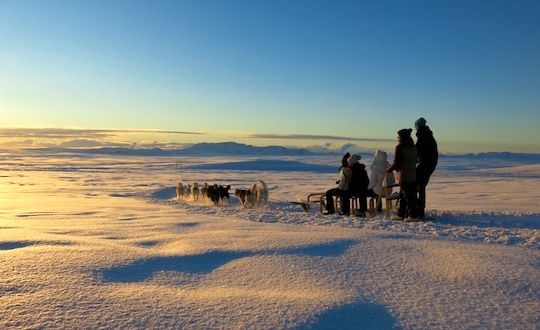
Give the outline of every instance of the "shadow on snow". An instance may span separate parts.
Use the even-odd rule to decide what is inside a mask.
[[[381,330],[400,329],[397,325],[395,318],[391,315],[383,305],[365,302],[355,302],[350,304],[333,307],[316,316],[311,320],[295,329],[295,330],[306,329],[334,329],[338,324],[340,329],[344,330],[351,329]]]
[[[258,255],[293,254],[323,257],[336,257],[341,255],[346,252],[349,247],[357,242],[349,239],[335,242],[295,248],[256,252],[213,251],[198,255],[158,257],[140,260],[128,265],[111,268],[94,272],[95,277],[104,282],[120,282],[127,283],[140,282],[151,279],[155,273],[165,271],[172,271],[197,274],[207,274],[224,265],[234,260],[246,257]]]

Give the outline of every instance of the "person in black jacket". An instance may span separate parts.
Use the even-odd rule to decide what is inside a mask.
[[[367,172],[364,164],[358,163],[362,156],[358,155],[352,155],[348,161],[350,165],[349,169],[350,171],[350,178],[348,194],[349,198],[354,196],[359,197],[360,201],[360,207],[358,216],[364,216],[367,211],[367,188],[369,184],[369,180]],[[348,213],[350,212],[349,206],[350,207],[349,203],[346,203],[347,207],[347,210],[343,210]]]
[[[343,165],[347,164],[349,166],[340,168],[340,180],[336,183],[340,184],[337,188],[328,190],[326,193],[327,205],[325,214],[334,214],[333,196],[341,196],[341,211],[338,215],[350,215],[350,197],[360,197],[360,205],[359,216],[365,216],[367,209],[367,187],[369,183],[369,179],[364,164],[358,163],[362,156],[358,155],[351,155]],[[342,159],[345,161],[345,157]]]
[[[418,213],[420,218],[425,218],[426,194],[426,187],[432,174],[437,166],[438,160],[438,149],[437,144],[432,132],[428,126],[426,126],[426,120],[423,118],[419,118],[414,125],[416,132],[417,140],[416,144],[417,152],[417,156],[416,181],[418,193],[417,205]]]

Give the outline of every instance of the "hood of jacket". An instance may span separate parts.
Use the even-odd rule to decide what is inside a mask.
[[[386,163],[387,161],[387,153],[384,151],[377,149],[374,158],[374,163]]]
[[[422,127],[418,127],[418,129],[416,133],[416,136],[418,137],[425,136],[423,137],[433,136],[433,133],[429,127],[430,126],[420,126]]]
[[[370,168],[372,172],[376,172],[381,174],[384,175],[389,165],[390,165],[387,160],[387,153],[381,150],[377,150],[372,164]]]

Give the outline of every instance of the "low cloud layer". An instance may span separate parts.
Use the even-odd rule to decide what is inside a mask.
[[[382,139],[364,138],[340,136],[324,135],[292,134],[268,134],[228,132],[199,132],[166,130],[143,130],[121,129],[85,129],[63,128],[0,128],[0,138],[4,138],[45,139],[75,139],[79,140],[88,139],[96,140],[107,139],[113,139],[125,134],[160,134],[183,135],[217,135],[257,139],[274,139],[297,140],[326,140],[349,141],[382,142],[394,141],[391,139]]]
[[[205,134],[198,132],[172,131],[164,130],[131,130],[127,129],[123,130],[115,129],[83,129],[61,128],[0,128],[0,138],[15,138],[19,137],[28,138],[55,139],[70,139],[68,138],[82,139],[86,138],[93,139],[100,139],[115,138],[123,134],[188,134],[192,135]]]
[[[395,139],[377,139],[369,138],[347,137],[343,136],[321,135],[317,135],[295,134],[265,134],[249,133],[243,136],[249,138],[281,139],[298,140],[326,140],[349,141],[353,141],[376,142],[388,142],[395,141]]]
[[[205,142],[205,136],[214,139],[217,135],[222,140],[245,140],[269,139],[290,140],[292,145],[296,141],[302,140],[307,141],[323,141],[309,145],[305,144],[301,147],[313,151],[341,151],[345,150],[355,152],[363,151],[362,147],[350,142],[386,142],[394,140],[322,135],[290,134],[262,134],[246,132],[200,132],[165,130],[104,129],[54,128],[0,128],[0,147],[9,148],[42,147],[61,147],[76,148],[109,147],[150,148],[175,149],[186,147],[194,143],[185,141],[179,142],[175,135],[182,135],[199,136],[196,142]],[[132,139],[131,135],[137,135],[143,140],[146,134],[149,137],[156,134],[166,136],[160,141],[156,141],[153,136],[146,141]],[[342,146],[335,143],[339,141],[349,141]]]

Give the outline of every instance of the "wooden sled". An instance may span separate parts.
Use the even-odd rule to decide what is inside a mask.
[[[322,213],[323,204],[322,206],[321,201],[321,197],[326,195],[325,191],[321,193],[313,193],[308,195],[306,199],[304,199],[298,198],[298,201],[292,201],[289,203],[295,204],[300,206],[304,212],[309,213],[311,206],[319,206],[319,207]]]

